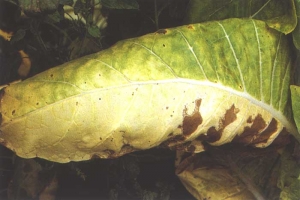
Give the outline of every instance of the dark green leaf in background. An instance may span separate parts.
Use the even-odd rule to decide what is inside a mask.
[[[300,87],[298,86],[292,85],[291,87],[290,85],[291,91],[292,103],[292,107],[293,111],[294,119],[296,123],[298,130],[299,133],[300,129]]]
[[[108,8],[113,9],[139,9],[139,5],[136,0],[101,0],[101,5]]]
[[[295,46],[299,51],[300,47],[300,22],[299,24],[300,18],[300,0],[295,0],[295,7],[297,16],[297,20],[298,22],[296,27],[294,31],[292,32],[293,36],[293,41]]]
[[[279,178],[277,184],[278,187],[282,190],[280,194],[280,199],[285,200],[295,200],[299,199],[300,195],[300,165],[299,160],[297,163],[296,159],[299,159],[299,152],[300,154],[299,144],[296,144],[295,148],[286,148],[283,152],[280,159],[281,160],[281,164]]]
[[[101,37],[101,33],[99,28],[96,26],[91,26],[89,27],[88,28],[88,33],[93,37],[97,38]]]
[[[19,5],[22,9],[26,15],[33,15],[40,14],[45,12],[47,13],[51,13],[55,11],[56,10],[59,3],[59,0],[19,0]]]
[[[296,17],[295,6],[293,0],[281,1],[283,0],[255,0],[251,1],[247,0],[205,0],[201,1],[195,0],[191,0],[190,3],[187,16],[185,20],[188,23],[195,23],[214,20],[220,20],[228,18],[250,18],[259,19],[267,22],[269,26],[277,30],[286,34],[292,32],[296,25],[297,21]]]

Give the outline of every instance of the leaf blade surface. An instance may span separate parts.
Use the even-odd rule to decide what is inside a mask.
[[[59,162],[86,160],[95,155],[105,158],[119,156],[132,151],[151,148],[160,145],[174,148],[178,146],[188,151],[197,152],[203,150],[201,142],[206,141],[214,145],[220,145],[233,141],[260,147],[266,147],[279,135],[288,131],[297,134],[294,127],[286,117],[289,80],[290,61],[286,39],[280,33],[268,28],[264,21],[231,19],[222,21],[197,24],[162,30],[152,34],[120,42],[110,49],[64,64],[17,84],[6,87],[1,98],[1,112],[2,116],[0,141],[23,157],[40,157]]]

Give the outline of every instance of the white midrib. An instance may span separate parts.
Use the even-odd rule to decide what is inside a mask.
[[[272,114],[273,117],[280,121],[287,130],[294,135],[299,135],[299,139],[300,137],[300,136],[295,126],[279,111],[275,109],[275,108],[268,104],[255,98],[246,92],[241,92],[226,86],[220,84],[207,81],[202,81],[190,79],[180,78],[175,78],[173,79],[158,80],[148,81],[131,81],[128,83],[120,85],[114,86],[110,86],[103,88],[98,88],[86,91],[82,91],[80,94],[74,95],[52,103],[52,105],[60,102],[70,98],[79,97],[88,94],[100,91],[104,91],[113,89],[118,88],[123,88],[131,86],[153,85],[158,84],[182,83],[186,84],[202,86],[207,86],[215,88],[226,91],[231,94],[239,96],[244,98],[250,101],[251,103],[260,107]],[[31,112],[39,111],[38,110],[44,108],[42,107]]]

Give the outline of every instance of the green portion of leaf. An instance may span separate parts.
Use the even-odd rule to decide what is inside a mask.
[[[102,6],[112,9],[139,9],[139,5],[137,1],[135,0],[101,0],[101,2]]]
[[[295,46],[299,51],[300,49],[300,0],[294,0],[295,4],[296,11],[297,17],[297,22],[298,20],[297,26],[296,26],[294,31],[292,33],[293,37],[293,41]]]
[[[219,22],[210,22],[202,24],[198,24],[163,30],[138,38],[120,42],[112,48],[83,58],[46,71],[11,88],[7,88],[6,93],[13,93],[19,99],[40,99],[40,95],[44,97],[43,101],[39,101],[39,105],[31,105],[24,111],[19,110],[13,115],[16,117],[59,100],[93,89],[125,84],[129,81],[146,81],[184,78],[205,81],[226,86],[238,91],[244,92],[284,113],[288,94],[290,63],[288,46],[285,38],[275,31],[266,28],[265,23],[261,21],[233,19]],[[37,89],[42,86],[48,88],[40,93],[23,93],[28,88]],[[46,95],[49,91],[53,91],[53,96]],[[104,77],[99,80],[99,76]]]
[[[220,20],[230,18],[252,18],[261,20],[265,21],[270,27],[275,29],[285,34],[289,33],[293,31],[297,23],[296,13],[294,4],[293,0],[284,1],[278,0],[255,0],[251,1],[245,0],[205,0],[201,1],[195,0],[191,0],[190,3],[187,16],[185,20],[186,23],[195,23],[208,21],[215,20]]]
[[[298,129],[298,132],[300,132],[300,86],[291,85],[290,87],[291,91],[292,107],[294,118],[295,121]]]
[[[295,157],[299,156],[299,149],[299,144],[296,144],[298,147],[294,148],[296,151],[292,152],[292,150],[286,148],[283,153],[281,157],[281,168],[277,185],[282,190],[280,195],[280,199],[287,200],[298,200],[300,196],[300,166]]]

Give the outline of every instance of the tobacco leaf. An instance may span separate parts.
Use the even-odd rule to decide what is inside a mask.
[[[203,141],[215,146],[233,142],[259,147],[268,147],[278,135],[289,132],[299,139],[299,134],[290,119],[288,102],[291,64],[288,42],[284,35],[268,27],[264,21],[248,19],[228,19],[228,20],[189,25],[163,30],[137,38],[121,41],[109,49],[81,58],[51,69],[19,83],[12,84],[2,89],[0,108],[2,118],[0,128],[0,142],[17,153],[21,157],[28,158],[39,157],[58,162],[63,162],[87,160],[95,156],[103,158],[113,158],[134,151],[160,146],[175,148],[192,152],[199,152],[203,150],[202,145]]]

